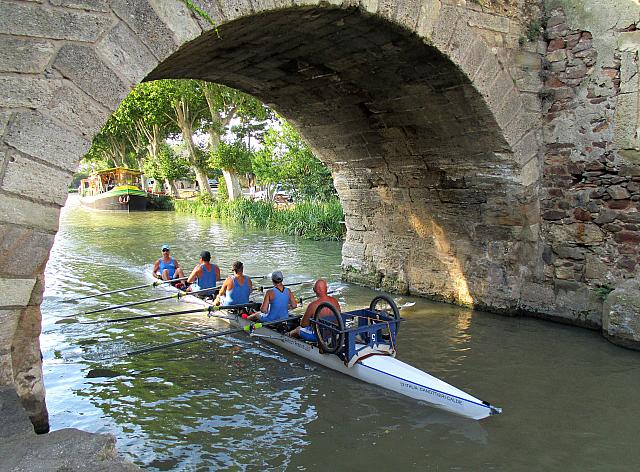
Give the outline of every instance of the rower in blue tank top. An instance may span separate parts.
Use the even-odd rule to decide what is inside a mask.
[[[266,292],[261,307],[261,312],[249,316],[248,319],[254,321],[270,322],[288,318],[289,316],[289,309],[297,308],[297,301],[290,289],[283,285],[283,276],[281,271],[276,271],[271,274],[271,278],[274,286]]]
[[[209,251],[203,251],[200,256],[200,261],[198,265],[196,265],[186,282],[193,284],[187,289],[194,292],[209,289],[213,289],[197,294],[200,296],[204,296],[211,295],[215,292],[215,288],[218,280],[220,280],[220,271],[218,266],[210,263],[211,255]]]
[[[153,271],[153,275],[164,280],[172,280],[178,278],[184,277],[183,272],[177,260],[170,256],[170,249],[169,245],[165,244],[162,247],[162,257],[154,263]]]
[[[220,305],[224,306],[245,304],[249,303],[249,297],[253,288],[251,279],[243,274],[243,263],[239,261],[235,261],[232,267],[232,271],[233,275],[228,277],[224,282],[214,303],[216,305]]]

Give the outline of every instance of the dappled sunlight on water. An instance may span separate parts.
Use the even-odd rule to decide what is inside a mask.
[[[55,324],[79,312],[166,294],[162,290],[149,288],[66,304],[60,300],[149,282],[145,272],[167,242],[182,265],[190,271],[201,249],[210,249],[225,275],[236,258],[242,260],[251,276],[265,275],[278,267],[290,283],[325,276],[346,310],[368,306],[376,291],[340,282],[340,243],[315,242],[218,224],[207,219],[169,213],[117,214],[91,213],[70,204],[63,212],[61,225],[46,272],[47,289],[44,302],[42,343],[48,406],[53,430],[69,427],[116,434],[120,452],[148,470],[359,470],[372,467],[381,471],[414,470],[564,470],[634,470],[640,467],[640,457],[635,444],[635,430],[639,419],[640,361],[638,354],[611,345],[593,332],[531,319],[501,317],[405,296],[395,297],[405,319],[399,334],[398,358],[505,409],[502,415],[479,422],[463,419],[319,367],[264,343],[240,336],[213,339],[134,357],[120,357],[128,350],[192,337],[200,329],[225,329],[225,322],[199,314],[143,320],[124,324]],[[69,318],[89,321],[186,309],[184,304],[169,300],[122,310]],[[294,288],[297,296],[310,297],[312,288],[307,284]]]

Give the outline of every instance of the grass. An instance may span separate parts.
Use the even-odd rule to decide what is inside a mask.
[[[337,199],[325,202],[308,201],[285,207],[280,207],[271,202],[255,201],[244,199],[233,201],[212,200],[206,197],[199,197],[192,200],[176,200],[174,204],[176,211],[235,222],[260,229],[268,229],[282,232],[289,235],[301,236],[308,239],[339,240],[344,238],[344,227],[342,223],[344,217],[341,205]]]

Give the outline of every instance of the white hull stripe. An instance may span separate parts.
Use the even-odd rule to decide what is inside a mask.
[[[404,382],[410,383],[415,385],[437,393],[471,403],[471,404],[479,406],[490,409],[490,406],[457,396],[447,392],[440,391],[431,387],[426,386],[410,380],[408,380],[385,371],[380,370],[365,364],[361,363],[362,366],[366,367],[375,371],[389,376]]]

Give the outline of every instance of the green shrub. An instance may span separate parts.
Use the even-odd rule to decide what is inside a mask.
[[[207,196],[200,196],[190,200],[175,200],[175,211],[190,213],[200,216],[208,216],[222,220],[232,221],[260,229],[268,229],[282,232],[286,234],[304,237],[310,239],[330,239],[339,240],[344,238],[343,211],[340,202],[336,199],[325,202],[308,201],[285,207],[280,207],[271,202],[240,199],[234,201],[212,200]]]

